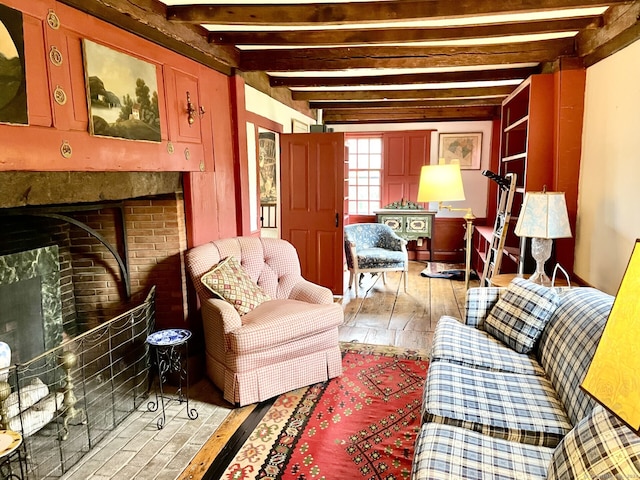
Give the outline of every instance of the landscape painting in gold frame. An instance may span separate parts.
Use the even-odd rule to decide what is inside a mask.
[[[83,38],[86,85],[89,109],[89,126],[91,135],[161,142],[161,130],[158,99],[157,67],[153,64]]]

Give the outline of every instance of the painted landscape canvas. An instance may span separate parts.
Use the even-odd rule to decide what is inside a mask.
[[[83,45],[90,123],[90,133],[94,135],[129,139],[161,142],[161,128],[158,104],[158,94],[156,66],[147,62],[85,39]]]
[[[0,122],[5,123],[28,124],[26,81],[26,74],[24,64],[24,42],[22,22],[22,13],[0,4]]]

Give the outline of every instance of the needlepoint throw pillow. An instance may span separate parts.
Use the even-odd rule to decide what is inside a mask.
[[[509,285],[506,292],[497,302],[489,313],[485,322],[485,330],[491,335],[519,353],[530,353],[556,308],[558,304],[558,295],[555,289],[536,284],[521,278],[515,278]]]
[[[229,256],[218,263],[209,271],[202,276],[201,280],[205,287],[218,297],[230,303],[237,310],[240,315],[244,315],[252,310],[263,302],[271,299],[258,285],[254,283],[238,262],[233,256]]]

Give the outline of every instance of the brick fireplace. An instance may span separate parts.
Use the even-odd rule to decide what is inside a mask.
[[[60,273],[60,288],[64,334],[72,336],[87,330],[141,302],[152,286],[156,285],[156,329],[175,327],[189,328],[186,277],[182,256],[187,247],[184,206],[179,173],[52,173],[0,172],[0,180],[4,186],[0,211],[0,256],[38,248],[56,245],[59,251]],[[119,253],[128,275],[128,282],[118,262],[108,247]]]

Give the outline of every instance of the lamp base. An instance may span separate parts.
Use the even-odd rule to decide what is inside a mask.
[[[551,286],[551,281],[545,272],[544,265],[551,255],[552,245],[552,239],[540,238],[533,237],[531,245],[532,256],[536,261],[536,271],[529,279],[531,282],[546,286]]]

